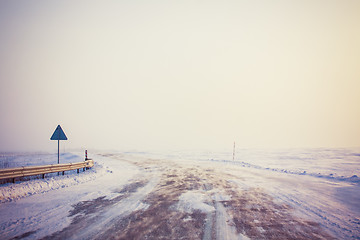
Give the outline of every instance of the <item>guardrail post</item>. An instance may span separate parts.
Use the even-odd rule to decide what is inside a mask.
[[[45,174],[42,174],[42,178],[44,179],[45,178]]]

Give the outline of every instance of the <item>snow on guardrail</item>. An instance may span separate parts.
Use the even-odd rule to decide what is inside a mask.
[[[0,180],[5,179],[13,179],[13,182],[15,182],[15,178],[20,177],[24,177],[31,176],[40,175],[44,178],[46,174],[50,173],[63,172],[73,170],[78,170],[82,168],[85,170],[86,168],[90,168],[94,166],[94,161],[92,160],[85,160],[87,161],[77,163],[55,164],[51,165],[37,166],[22,167],[14,168],[0,169]]]

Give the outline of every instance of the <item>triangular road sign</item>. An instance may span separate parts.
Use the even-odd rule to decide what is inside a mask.
[[[67,138],[65,134],[60,125],[58,125],[56,129],[50,139],[51,140],[67,140]]]

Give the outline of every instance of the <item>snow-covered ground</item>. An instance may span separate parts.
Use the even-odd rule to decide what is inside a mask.
[[[0,185],[2,189],[0,192],[0,203],[3,202],[12,201],[27,196],[46,192],[60,188],[64,188],[93,180],[98,176],[103,175],[106,170],[102,168],[95,167],[92,171],[87,171],[78,175],[74,174],[77,170],[66,172],[66,176],[59,176],[55,173],[47,174],[45,179],[39,179],[41,175],[37,176],[23,178],[16,184],[9,183]],[[2,153],[0,156],[0,166],[7,166],[2,168],[7,168],[27,166],[44,165],[57,164],[57,154],[37,153]],[[72,153],[65,153],[60,156],[61,163],[74,163],[84,161],[84,159],[80,154]],[[2,182],[10,182],[2,180]]]
[[[29,153],[23,152],[25,153],[13,152],[5,152],[0,154],[0,168],[9,168],[25,166],[45,165],[58,164],[57,153],[52,153],[52,154],[44,152],[34,153],[36,152]],[[84,153],[74,152],[70,153],[69,152],[65,153],[60,153],[60,163],[68,163],[79,162],[84,161]]]
[[[313,238],[324,239],[360,239],[360,149],[309,149],[267,150],[241,149],[236,152],[235,161],[232,160],[232,152],[187,151],[175,152],[98,152],[91,156],[95,161],[95,166],[90,170],[78,174],[74,171],[62,176],[52,175],[44,179],[35,179],[0,185],[0,235],[4,240],[19,237],[26,239],[54,238],[59,239],[89,239],[112,238],[127,239],[160,238],[166,236],[172,239],[183,237],[187,239],[282,239],[290,238],[305,239]],[[27,165],[53,164],[57,162],[57,154],[35,153],[9,153],[0,155],[0,167],[11,167]],[[63,163],[83,161],[83,153],[64,153],[59,160]]]

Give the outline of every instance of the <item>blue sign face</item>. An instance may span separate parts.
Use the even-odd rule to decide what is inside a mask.
[[[51,140],[67,140],[67,138],[65,134],[60,125],[58,125],[56,129],[50,139]]]

